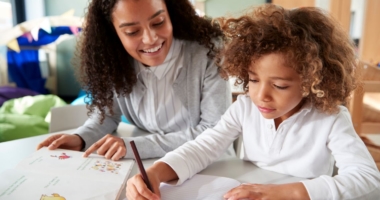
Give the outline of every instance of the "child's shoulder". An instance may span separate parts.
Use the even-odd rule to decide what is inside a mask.
[[[256,107],[252,101],[249,95],[247,94],[242,94],[238,96],[236,100],[233,104],[233,107],[235,107],[235,109],[241,109],[246,111],[249,110],[257,108]]]
[[[237,96],[236,102],[240,104],[249,104],[253,103],[248,94],[241,94]]]
[[[314,107],[311,110],[310,114],[314,116],[314,120],[316,116],[317,119],[325,119],[322,121],[333,121],[331,122],[341,121],[347,123],[351,122],[351,116],[348,110],[345,106],[341,106],[341,104],[338,108],[337,112],[331,113],[327,113],[319,110]]]

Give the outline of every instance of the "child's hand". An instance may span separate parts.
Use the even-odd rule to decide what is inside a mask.
[[[141,174],[138,174],[134,176],[127,181],[126,191],[126,195],[127,199],[140,200],[138,199],[159,200],[160,198],[160,191],[159,189],[160,181],[157,175],[148,171],[147,170],[147,175],[148,175],[151,186],[154,191],[153,192],[148,189],[142,178]]]
[[[266,199],[310,199],[306,190],[302,183],[296,183],[277,185],[271,184],[267,185],[255,184],[244,183],[237,187],[232,189],[224,195],[224,198],[229,200],[248,199],[253,199],[257,200]]]

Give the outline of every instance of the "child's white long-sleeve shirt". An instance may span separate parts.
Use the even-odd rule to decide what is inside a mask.
[[[341,105],[338,113],[330,115],[320,112],[308,103],[298,112],[282,122],[276,131],[273,119],[265,119],[248,96],[240,95],[238,99],[227,111],[216,126],[203,132],[193,141],[188,142],[159,160],[164,162],[173,168],[179,178],[177,184],[180,184],[206,167],[221,156],[231,143],[242,134],[244,145],[244,160],[250,161],[261,168],[276,172],[306,178],[302,182],[306,188],[311,199],[380,199],[380,174],[371,156],[363,143],[354,130],[348,110]],[[332,178],[334,159],[339,170],[337,175]]]

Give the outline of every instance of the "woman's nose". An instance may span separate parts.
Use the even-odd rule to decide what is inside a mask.
[[[145,32],[144,30],[143,39],[144,40],[142,40],[144,44],[154,44],[156,42],[157,38],[156,32],[152,30],[146,30]]]

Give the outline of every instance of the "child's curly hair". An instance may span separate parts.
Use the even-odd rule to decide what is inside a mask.
[[[264,55],[272,53],[282,53],[285,59],[286,65],[293,68],[300,75],[302,82],[302,92],[306,100],[312,102],[315,107],[323,112],[332,113],[338,110],[338,105],[346,104],[351,93],[358,85],[357,73],[359,68],[355,55],[353,43],[345,32],[337,22],[320,9],[314,7],[302,8],[287,10],[272,4],[268,4],[257,8],[247,14],[235,19],[236,18],[227,19],[221,18],[216,21],[224,32],[225,36],[224,41],[224,47],[219,53],[216,58],[218,66],[221,67],[223,76],[236,76],[236,80],[235,84],[243,84],[243,88],[247,92],[249,79],[248,74],[248,70],[253,62]]]
[[[79,65],[77,71],[77,76],[79,81],[89,97],[92,101],[89,107],[91,114],[96,107],[102,116],[101,121],[105,119],[105,112],[107,108],[112,114],[113,97],[115,91],[118,95],[122,95],[130,93],[137,80],[135,72],[131,62],[132,58],[125,50],[112,24],[112,14],[114,6],[119,0],[92,0],[89,5],[86,17],[86,22],[84,27],[76,56],[80,62],[74,64]],[[212,41],[215,37],[222,36],[221,30],[217,27],[211,26],[210,20],[198,16],[188,0],[162,0],[165,2],[173,28],[173,34],[174,38],[191,41],[195,41],[209,49],[209,56],[212,57],[217,52]]]

